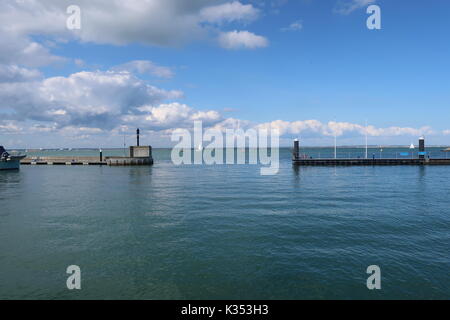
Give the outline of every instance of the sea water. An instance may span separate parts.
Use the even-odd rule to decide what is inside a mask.
[[[153,149],[155,164],[151,167],[67,166],[22,166],[18,172],[0,172],[0,299],[420,299],[450,299],[450,166],[333,167],[293,167],[291,163],[291,149],[280,150],[280,170],[276,176],[261,176],[259,165],[172,165],[169,149]],[[66,268],[75,264],[81,268],[81,290],[68,290]],[[381,269],[381,290],[368,290],[366,268],[375,264]],[[402,149],[371,149],[368,157],[398,157]],[[313,157],[334,157],[334,148],[314,148],[301,151]],[[33,155],[96,155],[97,151],[41,151]],[[341,149],[338,157],[365,157],[364,149]],[[122,150],[104,150],[104,155],[121,155]],[[435,156],[445,157],[438,149],[434,149]]]

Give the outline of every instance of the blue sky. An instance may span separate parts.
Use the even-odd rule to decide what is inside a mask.
[[[450,83],[448,79],[450,46],[447,34],[450,29],[450,2],[442,0],[420,1],[323,0],[233,1],[198,0],[189,1],[169,0],[129,1],[127,6],[103,1],[60,1],[57,6],[49,0],[16,2],[8,0],[1,9],[3,44],[0,50],[0,138],[12,147],[91,146],[121,146],[123,133],[130,136],[136,126],[143,128],[145,141],[156,146],[168,146],[171,130],[182,127],[191,128],[193,119],[202,119],[206,126],[222,128],[239,125],[245,127],[272,124],[281,130],[285,143],[298,136],[309,145],[332,145],[331,137],[336,133],[341,144],[362,144],[365,119],[370,123],[370,144],[409,144],[423,133],[431,144],[449,144],[450,136]],[[81,10],[81,30],[67,30],[65,23],[68,16],[65,11],[69,4],[78,4]],[[368,30],[366,8],[372,4],[381,7],[382,30]]]

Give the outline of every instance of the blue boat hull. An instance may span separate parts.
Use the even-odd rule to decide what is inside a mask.
[[[8,161],[0,161],[0,170],[18,170],[20,167],[20,160],[12,160]]]

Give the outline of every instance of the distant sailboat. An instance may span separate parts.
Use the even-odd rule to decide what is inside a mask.
[[[415,147],[413,143],[411,143],[410,148],[411,149],[415,149]]]
[[[198,147],[198,151],[203,151],[203,147],[201,143]]]

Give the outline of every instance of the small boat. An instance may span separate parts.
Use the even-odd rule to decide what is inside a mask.
[[[20,167],[20,160],[21,160],[27,156],[25,155],[11,155],[5,150],[3,146],[0,146],[0,170],[18,170]]]
[[[411,149],[415,149],[415,147],[413,143],[412,142],[409,148]]]

